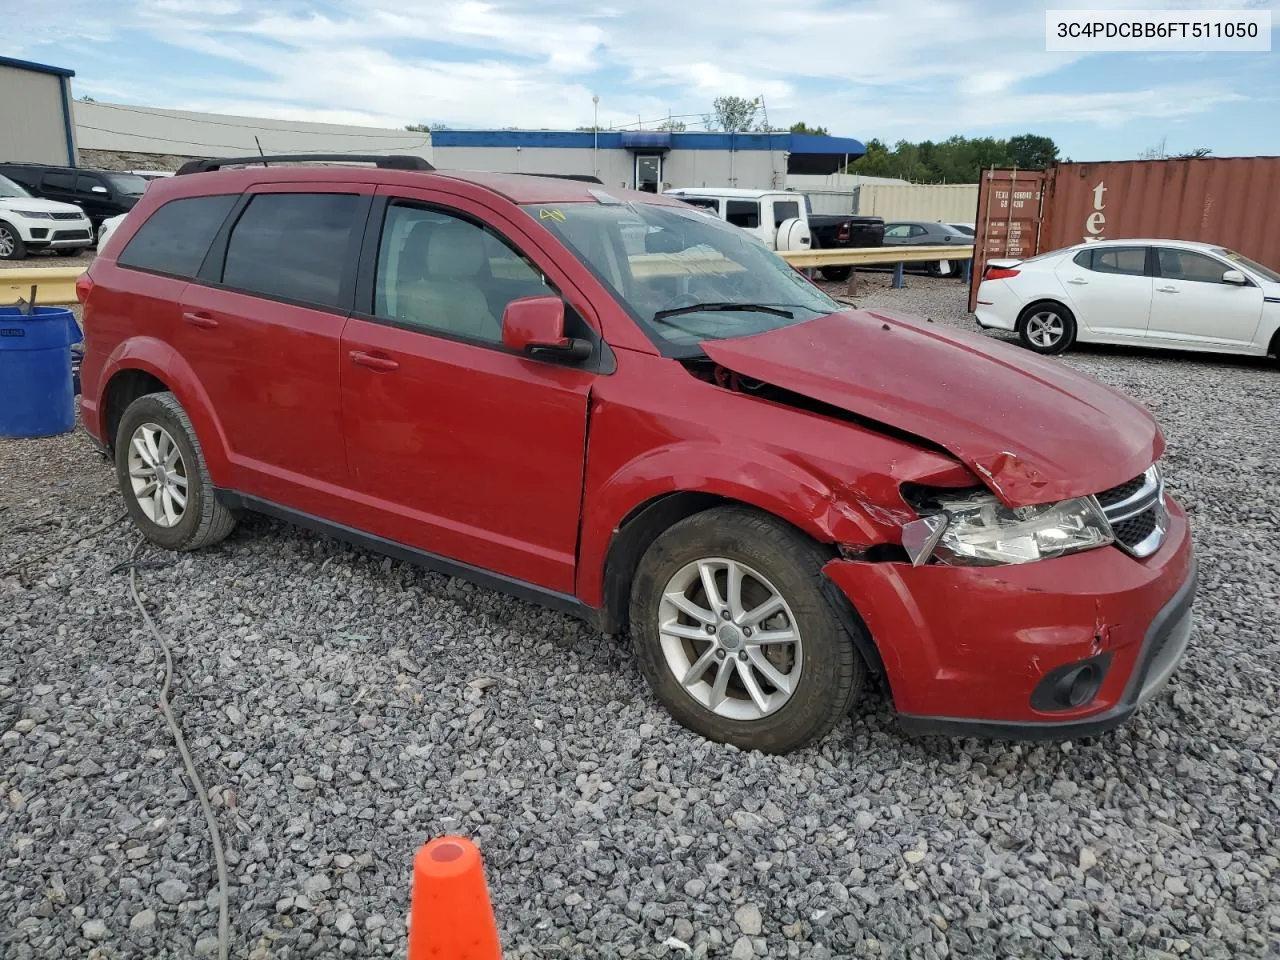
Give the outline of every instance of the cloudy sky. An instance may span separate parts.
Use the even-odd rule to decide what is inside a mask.
[[[0,53],[75,69],[74,93],[125,104],[397,127],[412,122],[443,123],[456,128],[570,128],[591,124],[595,93],[604,126],[685,115],[692,130],[717,95],[763,96],[771,124],[820,123],[833,134],[889,140],[1038,132],[1052,136],[1072,159],[1127,159],[1165,138],[1171,151],[1207,146],[1219,155],[1280,153],[1280,41],[1270,53],[1146,54],[1045,53],[1045,3],[1000,0],[354,0],[46,0],[10,9]],[[1279,27],[1278,0],[1182,1],[1121,6],[1270,9]],[[1048,3],[1054,9],[1118,6],[1098,0]]]

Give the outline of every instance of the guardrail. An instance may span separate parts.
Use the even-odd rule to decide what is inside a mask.
[[[804,251],[780,251],[779,256],[795,267],[805,269],[839,266],[852,266],[848,281],[848,296],[856,295],[857,266],[894,265],[893,288],[905,287],[904,266],[907,262],[956,261],[961,264],[961,278],[968,283],[975,249],[970,245],[934,245],[920,246],[815,249]]]
[[[20,299],[30,302],[32,285],[36,287],[36,304],[46,306],[59,306],[76,305],[75,283],[84,271],[84,266],[70,267],[24,267],[13,269],[0,269],[0,305],[14,304]]]
[[[795,267],[805,269],[838,266],[852,266],[847,291],[852,297],[856,292],[857,266],[894,265],[893,288],[904,287],[904,264],[910,262],[955,261],[961,264],[961,279],[968,281],[973,257],[973,246],[904,246],[898,247],[843,248],[779,252],[779,256]],[[29,301],[31,285],[37,286],[36,303],[43,305],[76,305],[75,282],[84,271],[85,267],[24,267],[16,269],[0,269],[0,305],[15,303],[20,298]],[[724,263],[717,257],[716,264]]]

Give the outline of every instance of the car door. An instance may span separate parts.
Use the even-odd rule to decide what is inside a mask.
[[[1145,338],[1152,301],[1151,255],[1147,247],[1135,245],[1119,247],[1087,247],[1061,263],[1056,272],[1079,327],[1104,340],[1137,340]],[[1055,296],[1058,291],[1046,290],[1045,296]]]
[[[901,245],[909,243],[912,235],[911,231],[912,225],[907,223],[891,223],[886,226],[883,239],[884,245]]]
[[[112,198],[112,192],[105,178],[95,173],[81,173],[76,176],[75,193],[75,201],[79,204],[95,226],[108,217],[118,212],[118,205]]]
[[[567,324],[586,325],[589,308],[531,236],[520,212],[503,215],[476,201],[442,190],[381,187],[366,236],[356,311],[343,332],[341,391],[354,524],[376,535],[443,557],[557,592],[572,594],[584,465],[589,394],[597,375],[588,368],[535,359],[508,351],[501,343],[501,319],[507,302],[524,296],[561,295],[567,300]]]
[[[762,223],[761,212],[761,202],[756,199],[728,199],[725,203],[725,218],[727,222],[753,233],[770,247],[774,247],[774,237],[772,231]]]
[[[1251,281],[1244,285],[1222,282],[1224,271],[1237,269],[1232,264],[1203,252],[1173,247],[1156,247],[1156,273],[1148,338],[1170,346],[1213,347],[1240,349],[1252,346],[1262,315],[1264,296],[1260,287]]]
[[[40,179],[38,190],[33,190],[44,198],[62,202],[73,203],[78,206],[82,206],[76,193],[76,173],[51,171],[43,174]]]
[[[339,380],[341,331],[351,307],[359,248],[373,188],[365,184],[311,182],[258,185],[245,194],[224,224],[198,276],[183,292],[181,326],[175,336],[178,356],[193,370],[220,422],[238,491],[308,513],[327,514],[347,482]]]

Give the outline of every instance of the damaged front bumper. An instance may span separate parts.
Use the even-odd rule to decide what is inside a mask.
[[[974,567],[832,560],[823,572],[852,602],[874,640],[902,725],[908,732],[1015,739],[1063,739],[1093,735],[1118,726],[1168,681],[1189,642],[1197,572],[1185,515],[1171,500],[1168,539],[1154,555],[1140,561],[1111,546],[1022,565]],[[1065,691],[1055,700],[1054,684],[1070,686],[1072,676],[1092,677],[1081,702]]]

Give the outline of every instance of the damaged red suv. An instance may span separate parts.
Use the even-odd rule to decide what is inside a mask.
[[[579,615],[611,634],[627,632],[652,691],[681,723],[707,737],[765,751],[789,751],[824,735],[855,705],[869,678],[883,686],[908,731],[1017,738],[1085,736],[1117,726],[1167,681],[1189,641],[1195,569],[1186,519],[1161,484],[1162,433],[1143,407],[1105,386],[1015,348],[910,317],[843,308],[746,233],[673,199],[550,177],[441,172],[399,157],[364,166],[247,166],[206,161],[150,188],[80,281],[87,344],[82,368],[84,425],[112,454],[128,511],[151,542],[191,550],[227,537],[241,511],[257,511]]]

